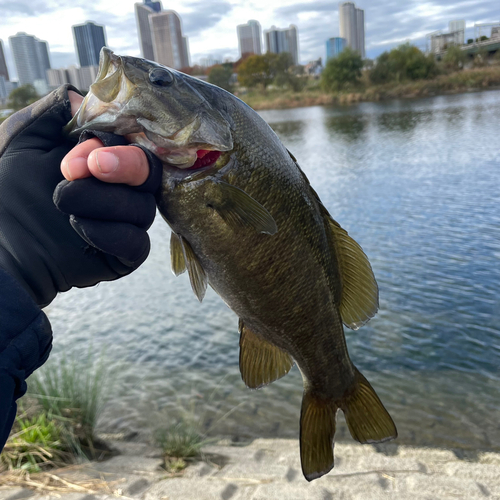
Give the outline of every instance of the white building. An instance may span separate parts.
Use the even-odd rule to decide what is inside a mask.
[[[296,26],[290,24],[289,28],[280,29],[273,26],[268,30],[264,31],[264,37],[266,44],[266,51],[279,54],[280,53],[287,52],[291,54],[295,65],[299,65],[298,40],[298,31]]]
[[[361,57],[365,59],[365,31],[364,10],[357,8],[354,2],[345,2],[339,4],[339,13],[340,37],[346,39],[346,46],[360,53]]]
[[[465,43],[465,29],[466,25],[465,20],[455,20],[449,22],[449,32],[450,34],[455,33],[457,33],[456,38],[457,44],[462,45],[466,44]]]
[[[189,58],[187,42],[187,38],[182,35],[181,19],[176,12],[169,10],[149,15],[149,19],[153,44],[154,60],[159,63],[176,69],[180,69],[189,66]]]
[[[240,55],[240,57],[246,54],[253,54],[260,55],[262,54],[261,33],[261,26],[259,22],[251,19],[247,24],[239,25],[237,27],[238,40]]]

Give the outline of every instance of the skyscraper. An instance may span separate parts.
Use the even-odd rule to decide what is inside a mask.
[[[10,80],[9,79],[9,75],[6,63],[3,47],[3,43],[1,39],[0,40],[0,76],[3,76],[6,81]]]
[[[280,29],[274,26],[264,32],[264,36],[266,44],[266,51],[279,54],[280,53],[287,52],[291,54],[294,64],[298,65],[298,34],[296,26],[290,24],[290,28]]]
[[[29,84],[34,84],[38,81],[46,82],[46,70],[50,69],[50,65],[47,42],[39,40],[35,37],[22,32],[8,38],[11,46],[18,75],[20,85]]]
[[[326,45],[326,59],[327,61],[332,58],[337,57],[344,49],[346,45],[346,39],[339,37],[334,37],[327,40]]]
[[[238,40],[240,53],[240,57],[247,53],[260,55],[262,53],[261,44],[261,27],[259,22],[251,19],[247,24],[239,25],[237,27]]]
[[[139,39],[139,43],[142,57],[149,60],[154,60],[154,54],[153,43],[149,19],[149,15],[161,12],[162,9],[161,2],[157,1],[145,0],[143,4],[137,3],[135,5],[136,20]]]
[[[149,20],[153,45],[154,57],[154,61],[159,63],[176,69],[180,69],[189,66],[189,59],[187,43],[187,38],[182,35],[181,20],[179,16],[176,12],[171,10],[167,11],[163,11],[149,15]]]
[[[102,47],[106,46],[106,43],[104,27],[89,21],[84,24],[72,26],[73,35],[75,44],[76,51],[78,55],[79,61],[81,67],[93,66],[99,64],[99,55]]]
[[[339,4],[340,37],[346,39],[346,46],[347,46],[360,53],[361,57],[365,58],[365,37],[364,14],[364,10],[356,8],[355,3],[351,2],[345,2]]]

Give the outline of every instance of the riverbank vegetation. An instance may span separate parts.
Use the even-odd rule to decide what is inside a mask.
[[[356,52],[346,49],[337,57],[328,61],[320,77],[316,79],[304,75],[295,67],[290,67],[287,71],[289,75],[288,79],[302,79],[302,89],[289,84],[286,79],[281,78],[282,85],[277,78],[264,86],[258,79],[251,80],[247,76],[243,80],[238,76],[240,83],[246,85],[246,91],[240,91],[237,95],[254,109],[274,109],[327,104],[347,104],[364,101],[377,101],[390,99],[424,97],[442,94],[481,90],[494,87],[500,87],[500,52],[492,57],[482,53],[477,54],[474,59],[469,61],[463,51],[456,47],[451,47],[440,61],[436,61],[433,55],[425,55],[416,47],[409,44],[405,44],[388,52],[384,52],[374,61],[363,61]],[[251,56],[258,59],[263,56]]]

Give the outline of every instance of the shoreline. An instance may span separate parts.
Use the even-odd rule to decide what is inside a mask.
[[[317,89],[298,92],[271,90],[265,93],[248,92],[237,96],[256,111],[278,109],[288,109],[321,105],[343,105],[356,104],[362,102],[382,102],[401,99],[406,100],[467,93],[472,93],[500,89],[500,66],[492,66],[492,67],[464,70],[447,75],[443,75],[431,80],[420,80],[398,84],[393,83],[378,85],[371,85],[364,88],[354,89],[350,92],[344,91],[333,93],[327,93]]]
[[[404,500],[465,498],[469,499],[500,498],[500,453],[481,452],[474,458],[459,458],[450,450],[431,448],[418,448],[391,443],[386,445],[362,445],[355,443],[339,443],[335,445],[335,468],[326,475],[308,484],[301,474],[298,439],[257,439],[244,446],[230,446],[224,441],[204,447],[202,460],[190,463],[181,473],[170,473],[160,469],[162,458],[158,450],[144,443],[121,441],[108,442],[120,453],[107,460],[53,473],[73,485],[65,493],[57,492],[60,498],[71,500],[82,500],[90,491],[78,493],[78,480],[87,485],[92,478],[105,478],[108,489],[91,491],[95,500],[108,498],[112,495],[147,500],[173,499],[180,500],[210,500],[214,499],[235,500],[259,500],[279,498],[290,500],[332,500],[336,498],[351,500],[378,498]],[[32,491],[19,487],[0,487],[0,499],[25,498],[35,493],[31,498],[47,498],[49,491]]]

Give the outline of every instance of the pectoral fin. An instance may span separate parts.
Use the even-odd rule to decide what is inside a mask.
[[[239,229],[243,226],[250,226],[260,233],[265,233],[272,235],[276,233],[278,229],[275,221],[267,209],[242,190],[225,182],[221,181],[216,184],[221,193],[220,199],[210,203],[228,225],[235,229]]]
[[[240,318],[239,324],[240,340],[240,370],[243,380],[248,387],[254,389],[267,385],[276,380],[286,375],[293,365],[293,360],[287,353],[260,337],[244,326],[243,322]]]
[[[186,266],[183,248],[180,238],[177,234],[172,231],[171,234],[170,245],[171,267],[173,272],[175,276],[178,276],[186,271]]]
[[[173,272],[177,276],[182,273],[187,269],[191,285],[194,292],[199,301],[202,302],[206,291],[208,279],[205,272],[190,245],[183,237],[172,232],[170,247],[171,257],[171,263]]]

